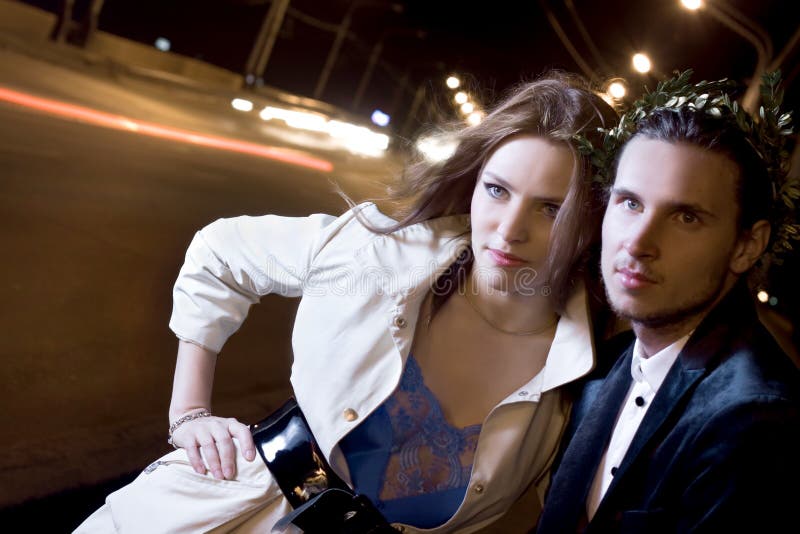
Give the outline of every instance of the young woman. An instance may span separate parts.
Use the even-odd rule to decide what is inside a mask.
[[[304,219],[269,216],[219,220],[198,232],[189,249],[174,290],[174,310],[170,325],[180,340],[170,414],[172,443],[179,449],[149,467],[138,479],[115,493],[77,531],[196,532],[266,532],[292,509],[256,452],[248,427],[234,419],[209,415],[216,355],[245,319],[250,306],[269,293],[301,298],[293,335],[292,387],[323,454],[341,477],[372,500],[391,523],[407,532],[472,532],[497,522],[524,493],[542,495],[569,408],[562,386],[588,373],[594,363],[585,279],[587,259],[596,240],[603,203],[589,163],[573,146],[573,135],[594,136],[596,128],[615,122],[614,112],[579,79],[556,73],[519,87],[478,124],[458,132],[459,147],[444,164],[412,166],[395,200],[406,200],[405,209],[393,220],[369,203],[353,207],[342,216],[313,215]],[[524,509],[527,528],[536,524],[538,508]]]

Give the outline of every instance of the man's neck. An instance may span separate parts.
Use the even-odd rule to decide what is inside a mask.
[[[647,327],[635,322],[631,324],[639,342],[644,356],[649,357],[659,352],[680,339],[695,329],[706,315],[705,312],[679,323],[667,325],[660,327]]]
[[[683,337],[693,331],[703,320],[730,292],[739,277],[729,277],[724,283],[722,289],[713,301],[704,309],[692,315],[668,324],[653,326],[648,326],[632,321],[631,325],[641,346],[644,356],[649,357],[657,353]]]

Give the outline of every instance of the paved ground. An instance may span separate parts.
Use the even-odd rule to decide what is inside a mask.
[[[294,149],[332,162],[334,172],[326,173],[266,159],[148,137],[69,120],[0,102],[0,214],[0,241],[5,261],[0,264],[0,322],[3,326],[0,421],[3,450],[0,462],[0,525],[25,524],[30,531],[68,532],[101,503],[103,497],[169,448],[164,439],[176,340],[166,326],[171,307],[170,289],[193,231],[221,216],[269,213],[290,215],[343,211],[344,204],[332,191],[332,179],[356,197],[373,196],[397,165],[393,159],[377,161],[349,155],[311,136],[260,123],[229,108],[227,96],[133,75],[49,55],[38,55],[0,40],[0,87],[193,131]],[[251,422],[269,412],[289,395],[287,380],[291,355],[288,342],[295,301],[266,297],[226,348],[219,363],[214,402],[215,411]]]

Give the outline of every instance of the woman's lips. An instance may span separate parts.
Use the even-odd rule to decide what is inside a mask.
[[[507,267],[511,267],[523,265],[527,263],[527,261],[514,255],[510,254],[494,249],[489,248],[488,252],[493,261],[500,266]]]

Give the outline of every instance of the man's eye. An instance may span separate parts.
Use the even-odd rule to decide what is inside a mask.
[[[691,213],[685,212],[684,212],[680,214],[680,221],[683,223],[687,224],[691,224],[696,222],[699,220],[697,216]]]

